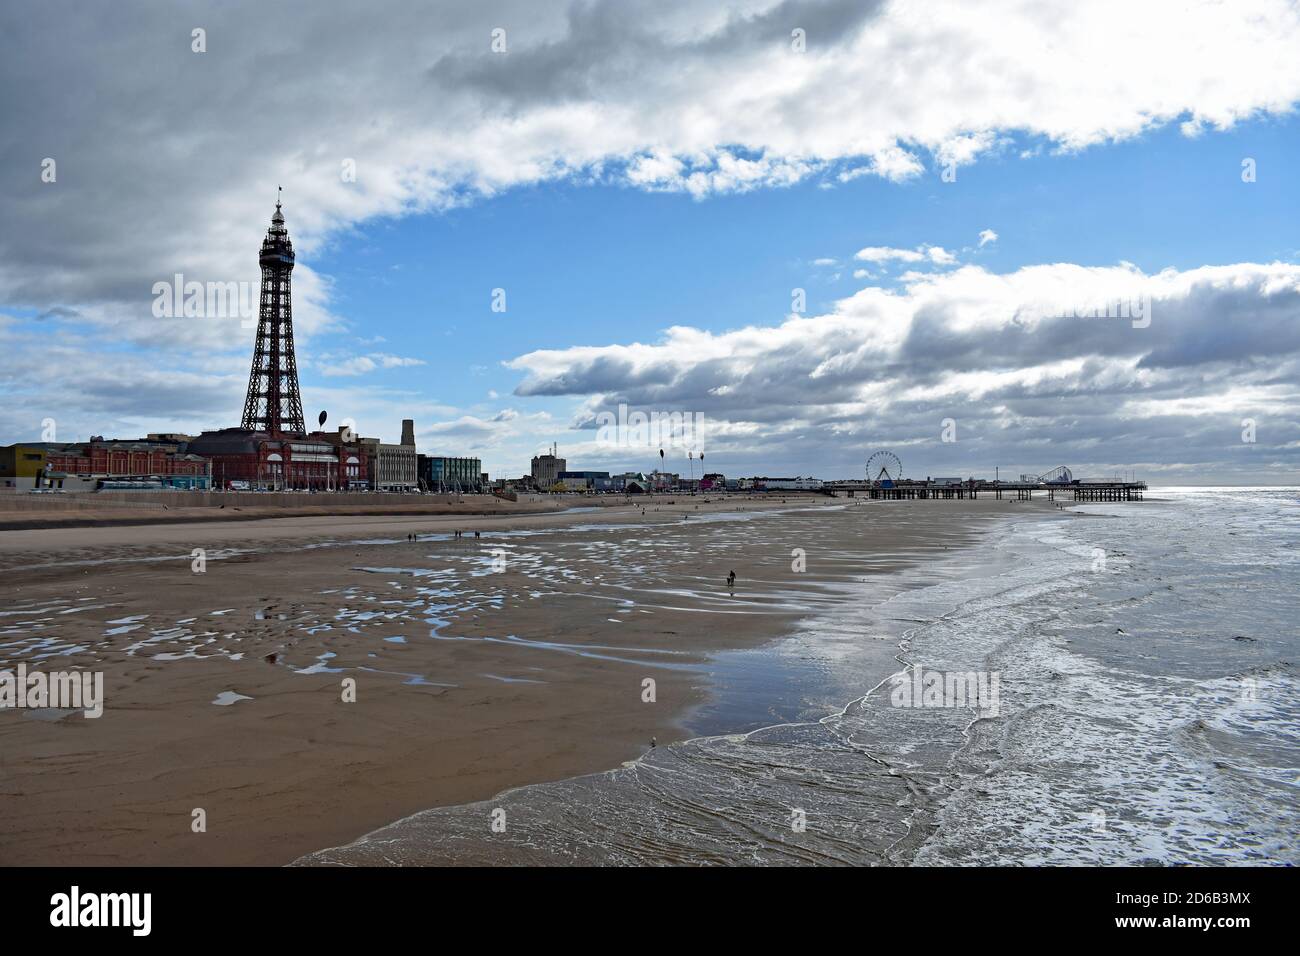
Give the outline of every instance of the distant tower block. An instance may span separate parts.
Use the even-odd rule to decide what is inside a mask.
[[[406,446],[415,446],[414,426],[413,419],[404,419],[402,423],[402,430],[401,445]]]
[[[291,302],[291,275],[295,258],[281,209],[281,203],[277,201],[275,212],[260,251],[261,281],[259,324],[241,428],[277,435],[288,432],[305,433],[293,338]]]

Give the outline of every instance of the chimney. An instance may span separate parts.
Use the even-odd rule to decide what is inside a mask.
[[[414,424],[412,419],[404,419],[402,423],[402,431],[401,444],[405,446],[415,446]]]

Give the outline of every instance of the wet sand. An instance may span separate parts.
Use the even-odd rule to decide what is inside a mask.
[[[842,499],[718,500],[681,499],[576,512],[494,516],[311,516],[251,521],[9,531],[0,537],[4,603],[0,620],[0,667],[103,670],[106,700],[102,719],[0,710],[0,859],[11,864],[283,864],[322,847],[339,845],[418,810],[485,799],[507,788],[604,770],[687,734],[683,721],[710,693],[709,655],[724,649],[754,647],[781,636],[800,618],[842,597],[835,584],[920,563],[932,554],[972,544],[1003,516],[1057,512],[1051,505],[993,501],[847,502]],[[791,571],[795,548],[806,552],[807,571]],[[206,812],[206,833],[191,830],[196,808]],[[195,548],[206,552],[206,571],[191,570]],[[642,701],[645,679],[656,681],[654,703]],[[346,680],[355,681],[356,702],[343,700]],[[739,579],[733,592],[723,582],[733,568]],[[229,692],[248,698],[216,705]]]

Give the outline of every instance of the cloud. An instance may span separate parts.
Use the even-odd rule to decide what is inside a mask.
[[[922,261],[925,257],[924,253],[918,250],[911,250],[888,247],[866,247],[855,253],[855,258],[862,261],[877,263],[892,261],[913,262]]]
[[[514,444],[521,433],[531,435],[548,432],[556,426],[548,413],[534,413],[525,415],[514,409],[504,409],[488,417],[476,415],[463,415],[437,422],[422,430],[421,434],[427,437],[430,444],[437,447],[458,447],[477,452],[496,451]]]
[[[996,242],[999,238],[997,233],[991,229],[984,229],[979,234],[979,246],[982,247],[989,243]]]
[[[258,280],[253,257],[278,184],[284,184],[291,231],[307,259],[336,231],[377,216],[452,208],[518,185],[548,180],[606,178],[638,188],[706,195],[784,186],[827,169],[905,179],[922,174],[924,159],[972,163],[1012,134],[1074,150],[1131,137],[1175,120],[1221,130],[1257,113],[1286,113],[1300,97],[1300,20],[1286,2],[1262,2],[1246,17],[1230,5],[1158,2],[980,6],[936,1],[921,18],[909,4],[852,0],[729,0],[705,10],[690,0],[628,6],[608,0],[550,5],[514,0],[485,8],[472,0],[439,4],[394,0],[380,16],[340,0],[293,7],[258,2],[91,5],[56,0],[0,15],[0,90],[7,160],[0,175],[0,303],[94,311],[112,303],[146,334],[167,336],[145,312],[151,283],[179,271],[202,281]],[[326,287],[302,310],[305,335],[330,320]],[[205,23],[208,52],[191,52],[190,30]],[[492,28],[507,30],[508,53],[490,52]],[[40,181],[43,158],[57,160],[57,182]],[[794,52],[789,39],[795,27],[806,31],[807,51]]]
[[[371,353],[338,360],[327,354],[321,356],[321,361],[317,363],[317,367],[324,375],[332,377],[361,375],[379,369],[387,369],[418,366],[426,364],[422,359],[403,357],[382,353]]]
[[[905,149],[895,146],[886,146],[875,151],[868,164],[845,169],[836,177],[840,183],[849,182],[867,175],[875,175],[895,183],[900,183],[918,177],[924,170],[924,165],[918,157]]]
[[[1129,265],[1102,268],[1050,263],[1000,275],[975,266],[910,276],[901,292],[868,287],[841,301],[827,314],[715,334],[676,325],[657,343],[534,351],[508,363],[525,374],[519,396],[581,396],[587,417],[622,403],[634,408],[699,412],[710,419],[719,460],[729,454],[750,461],[793,461],[849,469],[856,455],[877,443],[911,449],[912,464],[942,466],[946,451],[968,468],[982,462],[1052,467],[1058,457],[1084,470],[1132,461],[1173,471],[1199,461],[1210,474],[1240,452],[1240,418],[1249,412],[1269,422],[1267,451],[1248,460],[1254,476],[1294,477],[1300,454],[1286,446],[1300,427],[1300,265],[1250,263],[1146,274]],[[947,450],[939,441],[939,422],[950,417],[957,420],[961,447]],[[1054,460],[1018,462],[1036,445]]]
[[[945,266],[955,264],[957,261],[953,254],[938,246],[923,245],[912,249],[907,249],[888,247],[866,247],[855,253],[854,259],[878,264],[894,261],[908,263],[918,263],[928,261],[936,265]]]
[[[660,155],[638,156],[628,166],[627,179],[634,185],[653,191],[686,192],[698,200],[717,193],[748,192],[755,189],[793,185],[819,167],[819,163],[797,159],[787,159],[770,155],[747,157],[724,148],[692,160],[684,160]]]

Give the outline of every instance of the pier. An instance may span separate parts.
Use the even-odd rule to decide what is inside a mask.
[[[1032,500],[1036,492],[1046,495],[1048,500],[1099,501],[1141,501],[1148,485],[1143,481],[1101,481],[1091,482],[1075,481],[1061,482],[1039,481],[1035,482],[974,479],[956,483],[929,480],[891,479],[882,481],[856,480],[824,482],[822,490],[830,495],[890,500],[933,499],[977,499],[982,495],[999,499]]]

